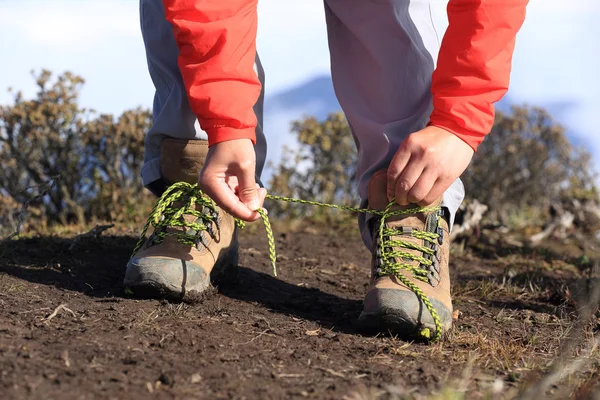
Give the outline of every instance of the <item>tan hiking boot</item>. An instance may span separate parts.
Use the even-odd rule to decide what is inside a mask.
[[[202,293],[210,286],[211,276],[215,278],[226,273],[229,268],[237,265],[238,257],[237,229],[234,218],[216,206],[214,202],[206,197],[202,197],[196,185],[200,171],[205,161],[208,149],[207,141],[191,140],[165,139],[161,146],[161,175],[169,186],[158,201],[144,229],[143,237],[150,224],[154,229],[149,238],[141,243],[128,263],[124,283],[134,294],[144,297],[181,298],[193,292]]]
[[[387,210],[398,215],[384,218],[383,227],[380,218],[375,218],[372,229],[374,240],[371,281],[364,303],[363,311],[359,317],[359,325],[363,330],[382,332],[388,332],[404,337],[415,337],[423,339],[437,339],[452,326],[452,306],[450,293],[449,262],[449,231],[447,222],[441,215],[441,198],[433,204],[415,212],[416,205],[402,207],[397,204]],[[389,203],[386,193],[386,171],[380,171],[373,176],[369,185],[369,209],[386,210]]]

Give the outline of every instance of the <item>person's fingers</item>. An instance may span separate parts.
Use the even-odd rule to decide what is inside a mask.
[[[200,186],[203,191],[221,207],[221,208],[234,217],[250,222],[257,220],[261,216],[256,212],[251,210],[243,203],[239,199],[227,183],[221,180],[213,180],[207,179],[201,176],[200,181]]]
[[[419,204],[423,202],[426,197],[428,196],[438,177],[438,174],[431,168],[425,168],[422,172],[417,180],[411,188],[409,192],[407,198],[408,202],[415,204]]]
[[[405,206],[409,204],[409,198],[408,200],[409,193],[421,175],[423,171],[423,164],[417,161],[413,161],[408,164],[404,169],[401,175],[400,175],[395,183],[395,191],[394,195],[396,202],[400,205]]]
[[[245,204],[249,210],[254,211],[261,207],[259,200],[258,189],[259,187],[256,182],[254,172],[254,166],[242,167],[240,171],[237,175],[238,181],[237,194],[241,202]]]
[[[232,175],[227,175],[225,178],[225,180],[229,187],[231,191],[235,192],[233,193],[237,192],[238,186],[238,180],[236,176]]]
[[[260,207],[263,207],[264,202],[267,194],[267,190],[265,188],[261,188],[257,183],[258,191],[259,201]]]
[[[411,154],[407,146],[401,146],[399,150],[397,151],[390,164],[387,171],[387,196],[390,201],[394,198],[396,191],[396,186],[398,179],[403,172],[409,161],[411,157]]]
[[[424,197],[420,205],[424,206],[431,204],[442,196],[445,191],[449,188],[452,183],[452,179],[442,178],[438,178],[434,183],[428,194]]]

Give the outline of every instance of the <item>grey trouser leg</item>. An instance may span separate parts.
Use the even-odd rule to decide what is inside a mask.
[[[368,182],[375,171],[387,168],[400,145],[408,135],[425,127],[432,109],[431,79],[440,43],[432,21],[429,0],[325,0],[325,6],[333,81],[336,94],[350,124],[357,144],[359,190],[362,206],[367,206]],[[451,224],[464,196],[464,186],[458,179],[444,194],[442,205],[449,211]],[[359,223],[363,239],[368,248],[372,248],[372,239],[366,223],[369,216],[359,215]]]
[[[161,0],[140,0],[140,17],[142,34],[145,46],[148,66],[151,78],[156,89],[153,106],[153,125],[145,137],[145,148],[144,165],[141,172],[144,186],[161,178],[160,171],[160,146],[163,139],[168,138],[208,140],[205,132],[201,130],[196,117],[190,108],[185,87],[178,66],[178,57],[179,51],[174,36],[171,24],[165,19],[164,8]],[[262,130],[263,120],[264,84],[265,75],[260,60],[257,54],[255,63],[255,67],[263,88],[254,110],[258,120],[258,125],[256,130],[257,142],[255,147],[257,162],[256,172],[258,181],[264,166],[266,154],[266,141]]]

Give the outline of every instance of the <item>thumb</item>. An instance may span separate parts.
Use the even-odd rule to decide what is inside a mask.
[[[243,170],[238,179],[238,196],[241,202],[245,204],[247,208],[251,211],[255,211],[260,208],[261,208],[261,204],[259,200],[258,186],[256,183],[254,175],[254,171]]]

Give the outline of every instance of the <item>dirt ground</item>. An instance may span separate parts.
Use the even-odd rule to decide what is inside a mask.
[[[456,323],[445,341],[431,345],[405,342],[393,337],[360,335],[354,327],[367,286],[370,258],[356,234],[289,233],[276,235],[279,277],[272,277],[264,232],[259,229],[242,233],[241,263],[236,279],[222,284],[199,302],[185,303],[134,299],[121,286],[125,266],[137,238],[124,234],[74,242],[63,237],[49,237],[13,240],[0,246],[0,399],[116,399],[161,398],[270,399],[295,398],[343,399],[466,398],[511,398],[537,382],[559,361],[569,362],[571,356],[585,355],[585,346],[577,345],[559,357],[560,348],[573,337],[598,335],[599,318],[578,326],[581,293],[589,289],[587,254],[556,255],[547,251],[521,251],[485,246],[454,255],[451,262]],[[598,389],[599,371],[598,352],[592,349],[592,357],[576,368],[578,372],[532,397],[591,398]]]

